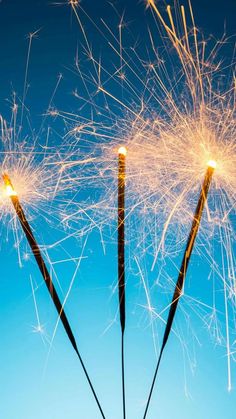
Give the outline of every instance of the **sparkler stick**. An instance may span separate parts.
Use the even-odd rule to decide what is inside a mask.
[[[124,359],[124,342],[125,320],[125,254],[125,161],[127,152],[125,147],[120,147],[118,151],[118,277],[119,299],[120,322],[121,328],[121,351],[122,373],[122,385],[123,407],[123,418],[126,419],[125,392],[125,382]]]
[[[208,167],[205,176],[197,206],[195,212],[190,232],[188,238],[182,262],[173,296],[172,301],[169,312],[165,330],[161,348],[156,368],[153,379],[148,398],[144,414],[143,419],[145,419],[147,414],[152,394],[163,353],[165,347],[168,340],[177,308],[180,297],[181,297],[184,284],[191,255],[199,227],[204,207],[207,197],[214,170],[216,167],[216,162],[211,159],[208,163]]]
[[[6,173],[2,175],[6,190],[6,193],[10,198],[28,242],[36,261],[46,285],[51,297],[55,307],[61,320],[67,335],[79,359],[81,365],[86,377],[103,419],[106,419],[102,409],[94,388],[91,381],[84,363],[77,347],[76,341],[72,331],[68,320],[63,307],[61,303],[56,290],[54,286],[50,275],[43,258],[38,245],[26,217],[16,192],[14,188],[8,175]]]

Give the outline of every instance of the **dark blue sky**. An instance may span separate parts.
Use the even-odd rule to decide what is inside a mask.
[[[18,95],[22,95],[27,49],[27,35],[39,29],[38,39],[34,39],[30,60],[28,80],[30,87],[28,98],[32,113],[42,112],[47,106],[51,93],[54,88],[58,74],[63,72],[64,80],[63,92],[59,90],[57,101],[58,106],[61,107],[63,103],[68,107],[69,93],[78,86],[78,78],[72,76],[65,68],[72,68],[77,47],[80,49],[82,40],[80,31],[71,10],[66,1],[58,5],[59,2],[36,0],[32,1],[4,0],[0,4],[0,41],[1,57],[0,80],[0,95],[1,103],[10,96],[12,90],[16,91]],[[223,1],[219,0],[193,0],[192,4],[197,25],[204,33],[207,38],[210,34],[217,39],[221,37],[225,26],[228,35],[234,34],[235,28],[236,4],[234,0]],[[144,1],[129,0],[127,1],[121,0],[113,2],[120,16],[124,10],[124,19],[133,35],[133,40],[141,38],[144,43],[147,35],[146,30],[146,24],[153,24],[149,11],[144,11]],[[100,18],[104,19],[112,28],[117,29],[119,19],[109,4],[102,0],[82,0],[81,6],[101,29]],[[109,52],[97,35],[97,31],[81,11],[80,13],[81,19],[84,25],[90,42],[97,54],[107,58]],[[165,8],[163,1],[156,2],[163,12]],[[187,0],[181,2],[187,5]]]

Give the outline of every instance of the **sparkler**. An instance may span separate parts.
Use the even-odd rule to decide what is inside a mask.
[[[119,299],[120,322],[121,328],[121,347],[122,369],[122,384],[123,406],[123,418],[125,419],[126,415],[125,398],[125,381],[124,358],[124,342],[125,320],[126,313],[125,312],[125,165],[126,155],[127,151],[125,147],[120,147],[118,151],[118,277]]]
[[[65,313],[63,305],[61,303],[56,290],[54,286],[50,275],[43,258],[38,245],[26,217],[16,192],[14,188],[8,175],[4,173],[3,178],[6,193],[10,198],[16,213],[36,261],[43,278],[45,282],[55,307],[61,320],[67,335],[77,355],[90,387],[98,407],[103,418],[106,419],[96,393],[93,386],[84,363],[78,349],[75,338],[71,329],[69,322]]]
[[[207,169],[202,187],[201,192],[195,212],[190,232],[188,238],[178,278],[174,292],[169,312],[165,330],[161,348],[154,376],[148,398],[143,419],[145,419],[147,414],[153,390],[155,383],[161,360],[164,349],[167,343],[168,339],[170,333],[180,297],[181,297],[184,284],[190,259],[199,227],[204,207],[207,197],[214,170],[216,167],[216,163],[213,159],[208,162],[208,169]]]
[[[119,153],[118,160],[118,208],[118,273],[119,295],[120,317],[120,321],[122,333],[124,333],[125,329],[125,247],[124,249],[125,241],[125,167],[126,151],[125,147],[120,147],[118,153]]]

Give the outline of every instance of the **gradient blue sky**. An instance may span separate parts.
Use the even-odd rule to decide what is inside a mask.
[[[56,314],[33,260],[24,262],[22,269],[18,264],[17,253],[13,246],[12,237],[8,238],[6,229],[1,226],[1,239],[2,271],[0,285],[0,332],[1,336],[0,363],[0,419],[96,419],[100,417],[79,364],[60,325],[48,359],[49,345],[44,345],[39,334],[33,332],[33,327],[37,324],[29,276],[40,286],[36,294],[41,322],[50,337],[56,321]],[[33,41],[28,74],[29,89],[25,105],[29,107],[33,127],[37,130],[48,104],[59,74],[64,75],[53,102],[54,107],[77,113],[79,105],[71,92],[77,89],[83,92],[81,81],[77,75],[72,72],[76,50],[84,42],[80,30],[68,5],[39,0],[2,0],[0,4],[0,48],[1,54],[0,77],[0,112],[5,118],[10,116],[9,101],[13,90],[22,98],[28,44],[27,35],[39,29],[38,38]],[[121,404],[119,323],[114,323],[105,334],[107,327],[114,318],[117,307],[117,296],[112,294],[111,286],[116,279],[116,247],[108,242],[106,256],[102,251],[99,234],[93,233],[88,240],[81,265],[66,309],[77,338],[79,347],[93,380],[108,419],[121,419]],[[187,359],[177,338],[172,335],[163,359],[148,417],[152,419],[234,419],[236,402],[236,367],[232,364],[233,386],[231,393],[227,392],[227,363],[224,348],[215,346],[201,320],[196,316],[192,321],[199,338],[199,345],[191,341],[191,334],[185,334],[186,342],[191,355],[191,362]],[[127,366],[127,417],[134,419],[142,417],[144,406],[155,365],[155,356],[148,319],[142,308],[134,304],[137,292],[137,280],[130,271],[128,275],[128,304],[133,309],[128,309],[126,358]],[[228,36],[235,33],[236,4],[235,0],[192,0],[197,26],[208,36],[219,38],[226,28]],[[143,2],[134,0],[113,2],[121,14],[125,9],[125,18],[134,37],[142,36],[144,43],[147,37],[145,26],[152,19]],[[211,288],[205,280],[210,272],[196,254],[188,274],[194,295],[207,300],[206,294]],[[99,24],[101,16],[112,28],[117,27],[118,20],[116,14],[104,0],[83,0],[82,5],[90,17]],[[100,53],[104,63],[109,66],[112,55],[97,35],[96,31],[83,13],[82,17],[92,48]],[[65,294],[75,268],[73,264],[58,264],[57,272]],[[51,243],[58,234],[52,229],[43,228],[42,222],[34,220],[42,242]],[[65,249],[73,256],[81,254],[81,243],[68,239]],[[63,259],[65,253],[59,249],[50,255],[53,260]],[[55,120],[52,127],[59,132],[62,128],[61,123]],[[229,60],[232,48],[225,46],[225,58]],[[184,334],[180,316],[177,321],[180,333]],[[83,69],[91,67],[84,57]],[[161,336],[163,328],[157,322],[157,329]],[[89,109],[84,109],[85,117]],[[164,9],[162,1],[159,6]]]

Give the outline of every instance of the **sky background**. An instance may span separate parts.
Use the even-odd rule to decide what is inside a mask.
[[[19,267],[17,252],[11,235],[3,224],[1,232],[2,271],[0,285],[0,332],[1,336],[0,363],[0,417],[4,419],[95,419],[100,417],[77,359],[60,324],[49,355],[49,346],[34,329],[37,323],[30,279],[37,285],[36,299],[41,322],[50,339],[56,322],[56,314],[33,259],[23,262],[23,267]],[[76,89],[82,97],[85,93],[82,82],[75,70],[75,58],[77,50],[84,73],[89,73],[92,65],[83,52],[84,38],[69,6],[48,1],[2,0],[0,4],[0,46],[1,54],[0,77],[0,113],[9,120],[12,91],[21,99],[23,93],[29,33],[39,30],[37,38],[33,39],[28,71],[26,103],[33,128],[37,133],[56,85],[59,73],[63,76],[51,106],[69,112],[78,113],[87,118],[91,113],[90,107],[83,105],[73,94]],[[88,368],[107,418],[117,419],[122,417],[120,370],[120,330],[118,322],[113,322],[117,308],[117,295],[111,291],[116,279],[116,244],[106,236],[106,256],[102,250],[99,233],[95,232],[88,237],[81,264],[66,309],[78,342],[78,346]],[[236,370],[232,363],[232,392],[227,392],[227,364],[225,348],[216,346],[199,316],[192,317],[192,325],[198,337],[199,344],[184,329],[185,325],[180,314],[175,325],[187,347],[185,351],[177,338],[172,334],[164,355],[148,417],[162,419],[231,419],[235,418],[236,390]],[[137,278],[130,268],[128,274],[127,298],[128,312],[126,342],[127,417],[135,419],[142,416],[156,361],[148,315],[136,297],[140,295]],[[151,11],[145,11],[145,2],[133,0],[113,2],[119,14],[104,0],[83,0],[81,5],[91,19],[101,28],[100,18],[104,19],[117,36],[119,17],[125,10],[124,21],[129,24],[123,41],[129,43],[133,39],[142,39],[144,52],[148,44],[147,25],[152,25]],[[206,38],[220,38],[225,29],[230,37],[235,31],[236,2],[232,0],[192,0],[196,25],[204,32]],[[207,300],[207,293],[212,289],[207,280],[209,268],[194,254],[189,272],[189,283],[192,287],[192,295]],[[93,50],[107,68],[117,65],[107,44],[82,11],[81,18]],[[32,220],[40,242],[49,244],[64,235],[53,227],[45,226],[45,222],[39,217]],[[67,252],[73,257],[80,255],[84,241],[67,240],[63,248],[59,247],[50,253],[51,260],[57,261],[64,259]],[[75,269],[73,262],[54,265],[62,287],[61,295],[65,295]],[[38,141],[45,142],[45,134],[48,125],[52,126],[52,142],[57,145],[58,138],[67,132],[59,117],[44,121],[45,129]],[[229,61],[232,53],[231,42],[224,49],[224,59]],[[164,328],[156,321],[157,331],[160,339]],[[24,133],[30,135],[26,117],[24,121]],[[27,244],[22,242],[22,251],[27,250]],[[164,11],[164,3],[160,2],[160,9]],[[115,107],[113,111],[119,115],[120,110]]]

